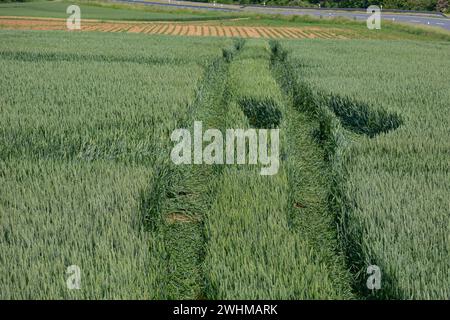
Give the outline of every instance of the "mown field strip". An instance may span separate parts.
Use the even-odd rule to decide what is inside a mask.
[[[315,38],[326,39],[346,39],[345,35],[336,34],[329,31],[323,33],[319,27],[310,28],[306,27],[302,28],[284,27],[258,27],[207,25],[203,24],[201,25],[181,23],[156,23],[110,22],[112,21],[104,22],[88,21],[85,23],[82,22],[81,31],[116,32],[177,35],[190,36],[220,36],[231,37],[254,38],[272,38],[295,39]],[[0,17],[0,28],[4,29],[25,30],[67,30],[66,21],[62,19],[42,19],[10,18]]]

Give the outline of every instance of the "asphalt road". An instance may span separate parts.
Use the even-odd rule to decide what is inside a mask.
[[[214,10],[228,12],[247,12],[273,14],[294,15],[308,15],[320,17],[343,17],[360,20],[366,20],[370,14],[362,12],[358,12],[323,9],[298,9],[290,7],[288,8],[264,6],[245,6],[220,4],[167,0],[154,0],[150,1],[142,0],[114,0],[118,2],[137,3],[156,6],[165,6],[206,10]],[[416,13],[382,13],[380,17],[384,20],[419,25],[425,25],[442,28],[450,31],[450,19],[433,13],[428,14]]]

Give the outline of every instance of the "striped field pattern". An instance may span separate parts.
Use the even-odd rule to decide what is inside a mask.
[[[114,32],[142,33],[149,34],[179,35],[188,36],[208,36],[231,37],[254,38],[279,39],[347,39],[347,37],[341,34],[337,34],[332,31],[326,29],[314,27],[304,27],[300,28],[292,27],[229,26],[205,24],[166,23],[162,22],[149,23],[135,22],[102,22],[95,20],[82,20],[81,31]],[[0,28],[4,29],[35,30],[67,30],[65,19],[32,18],[10,17],[0,17]]]

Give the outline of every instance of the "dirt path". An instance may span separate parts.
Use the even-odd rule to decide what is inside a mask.
[[[325,39],[346,39],[347,37],[341,34],[335,33],[331,30],[314,27],[303,27],[299,28],[289,27],[267,27],[227,26],[213,24],[208,25],[196,23],[156,22],[149,23],[137,22],[112,22],[114,21],[103,22],[95,20],[83,20],[81,26],[81,31],[114,32],[144,33],[151,34],[185,35],[192,36],[217,36],[251,38],[275,38],[298,39],[312,39],[316,38]],[[65,19],[48,18],[4,17],[0,16],[0,29],[27,30],[68,30]]]

